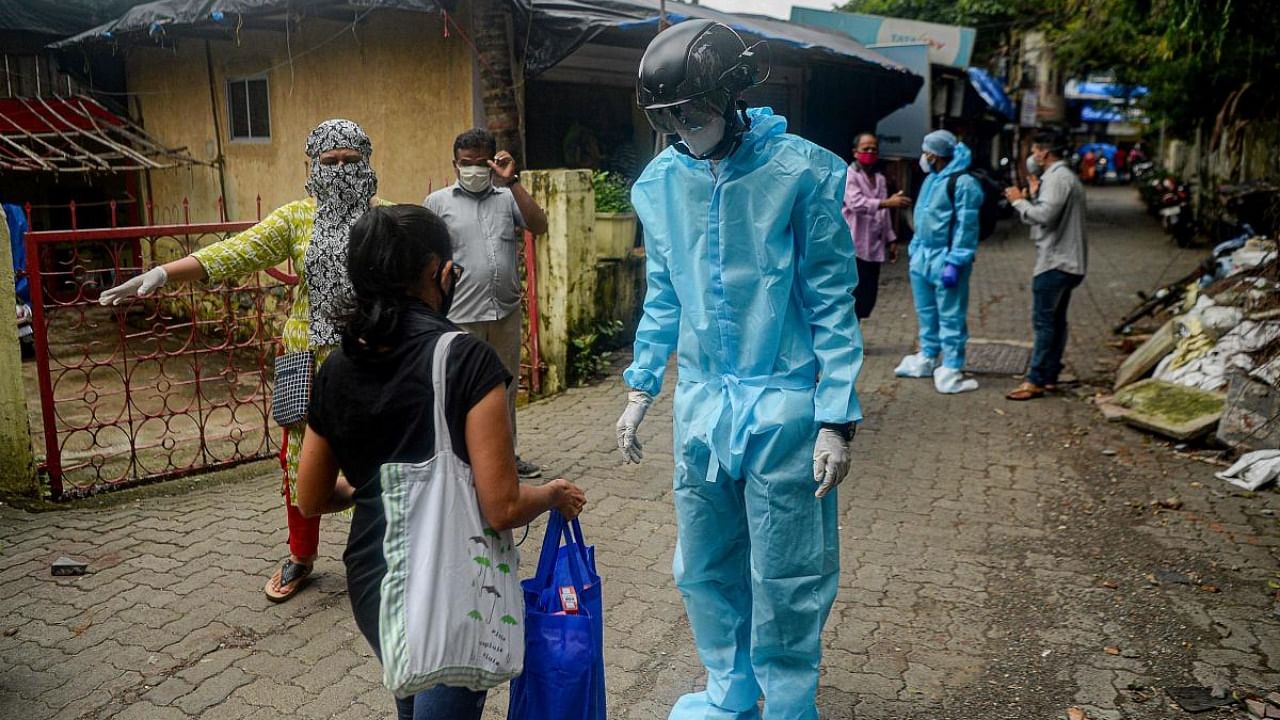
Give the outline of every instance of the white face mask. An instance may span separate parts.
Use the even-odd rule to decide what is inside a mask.
[[[1031,155],[1026,158],[1026,169],[1031,175],[1039,177],[1043,173],[1043,168],[1033,155]]]
[[[724,137],[726,126],[726,120],[722,117],[715,117],[702,127],[687,130],[684,126],[677,127],[677,133],[692,155],[696,157],[704,157],[718,145]]]
[[[933,172],[933,166],[928,160],[926,156],[922,155],[919,159],[919,165],[921,169],[924,173],[928,174]]]
[[[475,166],[465,165],[457,167],[460,186],[465,190],[475,193],[480,193],[489,189],[492,183],[491,176],[491,169],[487,166]]]

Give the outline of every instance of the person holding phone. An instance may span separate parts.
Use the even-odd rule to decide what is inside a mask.
[[[539,236],[548,230],[547,215],[521,184],[514,157],[507,151],[498,151],[494,136],[484,129],[473,128],[458,135],[453,145],[453,164],[458,182],[428,195],[423,205],[444,220],[451,234],[453,255],[469,272],[459,283],[456,300],[447,317],[459,327],[492,345],[510,374],[519,377],[522,325],[520,311],[521,290],[518,260],[524,228]],[[516,437],[516,382],[507,387],[507,404],[512,434]],[[540,477],[541,468],[517,457],[517,471],[522,480]]]

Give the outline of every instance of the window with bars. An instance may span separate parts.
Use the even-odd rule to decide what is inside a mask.
[[[229,124],[229,138],[234,141],[264,141],[270,139],[270,120],[267,77],[253,77],[228,80],[227,85]]]

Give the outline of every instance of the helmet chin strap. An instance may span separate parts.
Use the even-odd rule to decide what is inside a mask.
[[[711,160],[716,161],[724,159],[733,153],[741,143],[743,137],[750,128],[751,122],[747,112],[747,103],[739,98],[729,104],[725,112],[726,128],[724,136],[720,142],[703,155],[694,155],[683,141],[675,142],[674,146],[677,151],[696,160]]]

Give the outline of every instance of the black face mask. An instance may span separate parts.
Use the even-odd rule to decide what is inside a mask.
[[[443,284],[444,272],[443,273],[444,265],[441,265],[436,275],[435,281],[440,294],[440,303],[439,312],[447,318],[452,306],[457,290],[458,279],[461,275],[462,267],[454,265],[453,281],[451,289],[446,291]]]

